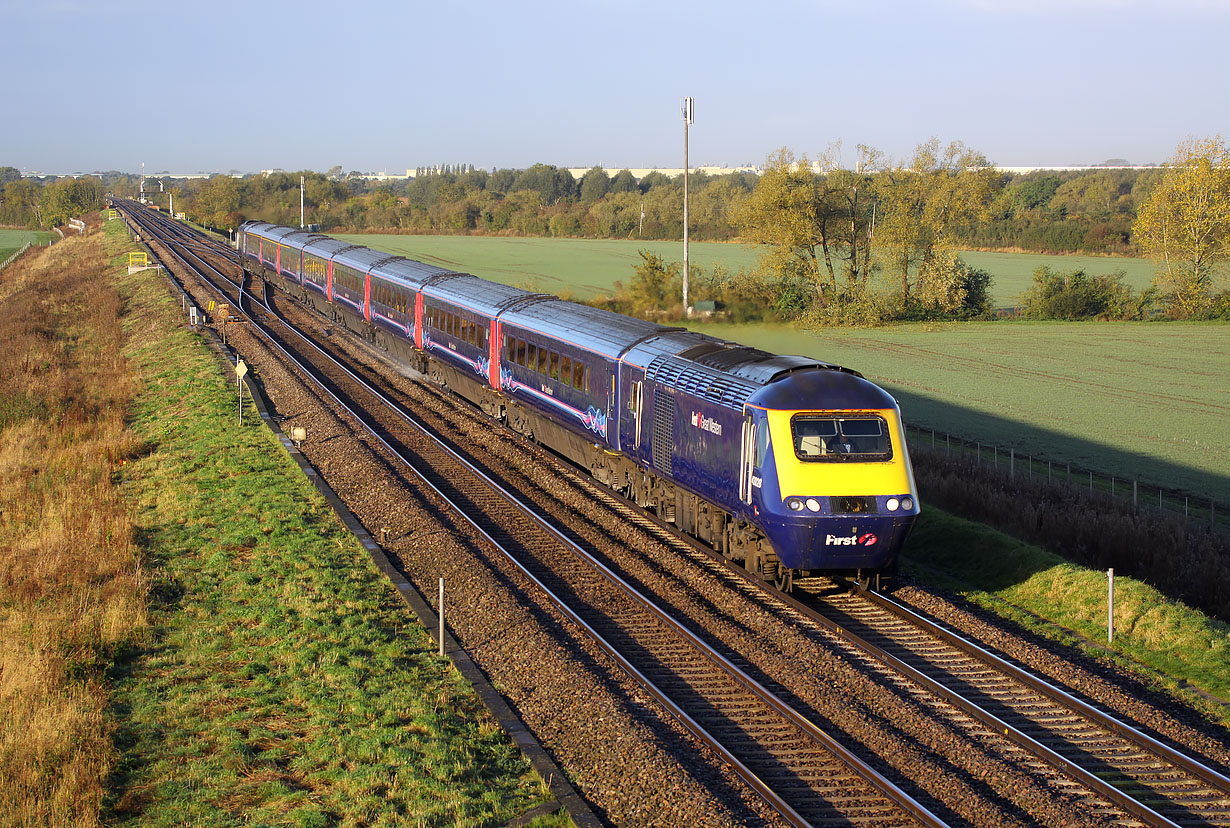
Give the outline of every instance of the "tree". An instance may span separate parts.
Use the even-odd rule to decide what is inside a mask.
[[[241,202],[240,198],[239,183],[228,175],[216,175],[211,178],[197,195],[193,209],[196,218],[204,224],[216,227],[232,227],[236,225]]]
[[[571,199],[575,196],[576,184],[569,170],[539,163],[532,166],[518,175],[512,186],[512,190],[531,190],[540,194],[544,203],[551,205]]]
[[[865,289],[872,270],[868,233],[871,213],[869,176],[861,168],[857,171],[836,170],[820,177],[814,173],[806,156],[796,160],[791,150],[783,148],[770,156],[756,189],[738,207],[733,218],[744,239],[765,247],[760,265],[783,282],[801,278],[812,284],[816,300],[822,308],[839,298],[839,294],[854,295]],[[858,148],[870,167],[875,163],[879,153],[866,147]]]
[[[44,187],[41,194],[42,220],[46,226],[54,226],[66,223],[70,219],[101,208],[103,204],[104,189],[101,180],[91,175],[80,178],[62,178]]]
[[[913,301],[941,309],[952,309],[950,303],[959,299],[951,288],[954,278],[953,232],[957,226],[989,217],[989,206],[999,182],[999,176],[983,155],[956,141],[942,149],[938,139],[934,138],[917,147],[909,166],[895,168],[877,177],[876,186],[880,210],[875,229],[875,245],[883,250],[887,266],[893,269],[900,279],[902,307],[907,309]]]
[[[1219,136],[1211,139],[1189,139],[1178,147],[1175,157],[1167,164],[1164,176],[1140,208],[1133,230],[1137,243],[1145,254],[1158,262],[1154,282],[1174,316],[1185,318],[1204,314],[1210,306],[1214,280],[1223,271],[1230,256],[1230,151]]]
[[[642,263],[636,266],[629,288],[630,297],[634,310],[641,312],[665,310],[681,294],[682,284],[679,262],[672,262],[667,265],[661,257],[649,251],[638,250]]]
[[[19,170],[10,166],[2,166],[0,169],[0,188],[9,183],[21,180],[21,174]]]
[[[639,191],[637,180],[629,170],[625,169],[620,171],[611,179],[608,192],[615,193]]]
[[[592,204],[606,195],[609,190],[610,181],[608,175],[602,167],[596,166],[586,172],[582,177],[580,183],[580,200],[585,203]]]

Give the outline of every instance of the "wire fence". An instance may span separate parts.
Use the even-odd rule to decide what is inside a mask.
[[[1211,498],[1196,498],[1175,490],[1141,482],[1135,478],[1120,476],[1029,455],[1017,454],[1015,450],[970,440],[938,430],[906,425],[906,430],[912,445],[973,461],[979,465],[993,467],[1007,476],[1047,482],[1101,494],[1120,501],[1130,501],[1135,508],[1149,508],[1182,515],[1186,521],[1203,523],[1221,531],[1230,532],[1230,507]]]
[[[28,242],[8,257],[2,262],[0,262],[0,270],[2,270],[26,252],[32,245],[32,244]]]

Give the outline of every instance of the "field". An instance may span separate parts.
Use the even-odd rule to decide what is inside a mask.
[[[855,368],[894,393],[908,422],[1061,462],[1068,462],[1226,502],[1230,492],[1230,325],[1186,323],[1061,323],[1017,322],[895,326],[890,328],[807,332],[783,325],[692,325],[708,333],[780,353],[800,353]]]
[[[39,231],[0,229],[0,262],[4,261],[13,253],[29,242],[44,244],[56,236],[52,233]]]
[[[616,280],[627,284],[639,259],[638,250],[645,249],[664,257],[668,261],[682,261],[681,242],[618,240],[599,240],[462,236],[338,235],[344,240],[442,266],[469,272],[495,281],[558,294],[569,294],[580,299],[613,293]],[[1152,277],[1152,263],[1145,259],[1137,259],[1031,254],[966,252],[961,254],[970,265],[990,271],[994,275],[993,300],[996,306],[1017,305],[1017,296],[1030,285],[1033,269],[1044,264],[1064,271],[1084,267],[1093,275],[1124,269],[1127,283],[1137,290],[1148,285]],[[691,264],[708,268],[719,262],[732,271],[754,268],[757,257],[756,249],[749,245],[695,242],[690,245]]]

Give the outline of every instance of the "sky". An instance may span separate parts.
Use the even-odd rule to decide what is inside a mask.
[[[1135,164],[1163,162],[1185,138],[1230,134],[1226,89],[1230,74],[1230,0],[764,0],[753,2],[670,0],[466,0],[460,2],[214,0],[211,4],[163,0],[0,0],[0,71],[8,81],[0,118],[0,165],[52,173],[111,170],[175,173],[315,169],[401,172],[433,163],[522,168],[537,162],[573,167],[683,167],[682,95],[696,100],[689,140],[691,165],[756,165],[781,146],[814,158],[840,140],[843,160],[853,164],[856,144],[873,146],[900,163],[930,137],[963,142],[1000,166],[1084,165],[1120,158]]]

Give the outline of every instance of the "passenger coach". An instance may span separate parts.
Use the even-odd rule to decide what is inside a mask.
[[[889,395],[854,371],[804,357],[775,355],[697,333],[618,315],[298,230],[251,221],[241,228],[238,244],[245,267],[516,430],[586,468],[594,477],[780,587],[788,590],[796,576],[814,571],[848,573],[866,580],[892,570],[919,507],[898,406]]]

